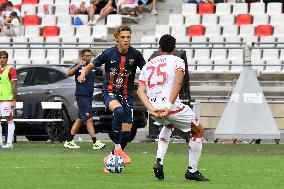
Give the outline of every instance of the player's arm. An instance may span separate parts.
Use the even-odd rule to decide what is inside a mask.
[[[78,64],[74,66],[67,71],[66,76],[69,77],[73,76],[75,73],[81,66],[86,64],[86,62],[82,60],[78,63]]]
[[[158,115],[158,111],[155,107],[154,108],[150,102],[146,93],[146,86],[144,84],[140,83],[138,85],[137,94],[139,98],[142,103],[147,109],[150,114],[156,117],[158,117],[159,113]]]
[[[90,63],[85,67],[83,68],[81,73],[78,77],[77,79],[79,83],[81,83],[85,81],[86,79],[86,75],[96,66],[92,63]]]

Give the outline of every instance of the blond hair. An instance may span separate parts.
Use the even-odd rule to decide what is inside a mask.
[[[122,25],[117,28],[116,29],[114,35],[115,39],[117,39],[118,38],[121,31],[129,31],[131,34],[131,28],[129,26],[125,25]]]

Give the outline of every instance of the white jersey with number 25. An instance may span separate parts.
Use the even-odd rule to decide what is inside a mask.
[[[139,77],[139,81],[137,82],[144,84],[146,88],[147,95],[152,105],[156,108],[162,108],[166,107],[166,106],[169,101],[169,97],[172,91],[173,86],[175,78],[175,74],[176,70],[180,70],[184,72],[185,68],[184,61],[180,58],[176,56],[172,55],[161,55],[154,58],[147,63],[143,68]],[[182,105],[180,100],[179,95],[174,103],[175,105],[172,110],[179,109]]]

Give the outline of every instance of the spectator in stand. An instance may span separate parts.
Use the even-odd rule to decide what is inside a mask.
[[[5,19],[4,26],[4,34],[7,36],[12,37],[19,36],[21,32],[20,26],[20,22],[19,17],[18,17],[16,12],[11,12],[10,16]]]
[[[148,5],[152,3],[152,9],[151,13],[152,15],[156,15],[158,14],[157,9],[157,0],[138,0],[138,7],[139,17],[142,18],[143,6],[144,5]]]
[[[19,18],[21,14],[20,13],[19,9],[17,9],[13,7],[13,3],[10,1],[9,0],[6,4],[6,7],[5,11],[2,12],[2,17],[3,15],[4,19],[8,18],[12,12],[16,12],[16,13]]]
[[[88,24],[92,24],[93,22],[95,11],[94,6],[94,2],[97,0],[81,0],[80,7],[75,11],[77,15],[78,14],[88,14],[89,18],[89,20]]]
[[[2,15],[2,13],[4,9],[3,7],[5,7],[5,4],[1,4],[0,7],[0,36],[3,36],[3,29],[4,23],[4,19]]]
[[[107,16],[107,15],[112,14],[116,14],[117,12],[117,6],[115,0],[95,0],[94,5],[95,10],[95,14],[99,14],[99,18],[95,19],[94,19],[93,23],[94,25],[99,21]]]

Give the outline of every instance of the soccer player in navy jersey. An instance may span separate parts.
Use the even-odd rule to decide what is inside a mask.
[[[92,55],[92,51],[89,49],[83,49],[81,52],[81,59],[78,64],[76,64],[69,69],[66,74],[67,78],[75,75],[76,86],[75,97],[76,95],[76,100],[78,107],[78,117],[74,123],[72,127],[71,132],[68,137],[65,143],[64,142],[64,147],[74,149],[81,148],[72,140],[84,122],[86,122],[88,132],[91,137],[93,141],[93,149],[97,150],[103,148],[105,144],[96,139],[95,130],[94,130],[92,114],[92,98],[94,90],[95,75],[102,75],[101,70],[90,71],[86,76],[86,81],[83,83],[79,83],[76,79],[80,74],[83,68],[89,64],[91,60]]]
[[[130,46],[131,36],[131,30],[126,24],[118,27],[114,35],[117,45],[107,49],[97,56],[98,57],[94,60],[82,70],[81,74],[78,78],[78,82],[82,83],[86,81],[86,75],[95,67],[99,67],[105,64],[105,78],[103,82],[103,102],[108,109],[113,112],[112,131],[113,129],[114,147],[113,154],[121,156],[126,164],[130,164],[131,160],[129,156],[124,153],[123,151],[131,135],[131,131],[133,119],[133,104],[134,82],[137,66],[141,69],[145,65],[145,61],[141,53],[141,52]],[[106,156],[104,160],[105,163],[108,157]],[[105,168],[104,172],[108,172]]]

